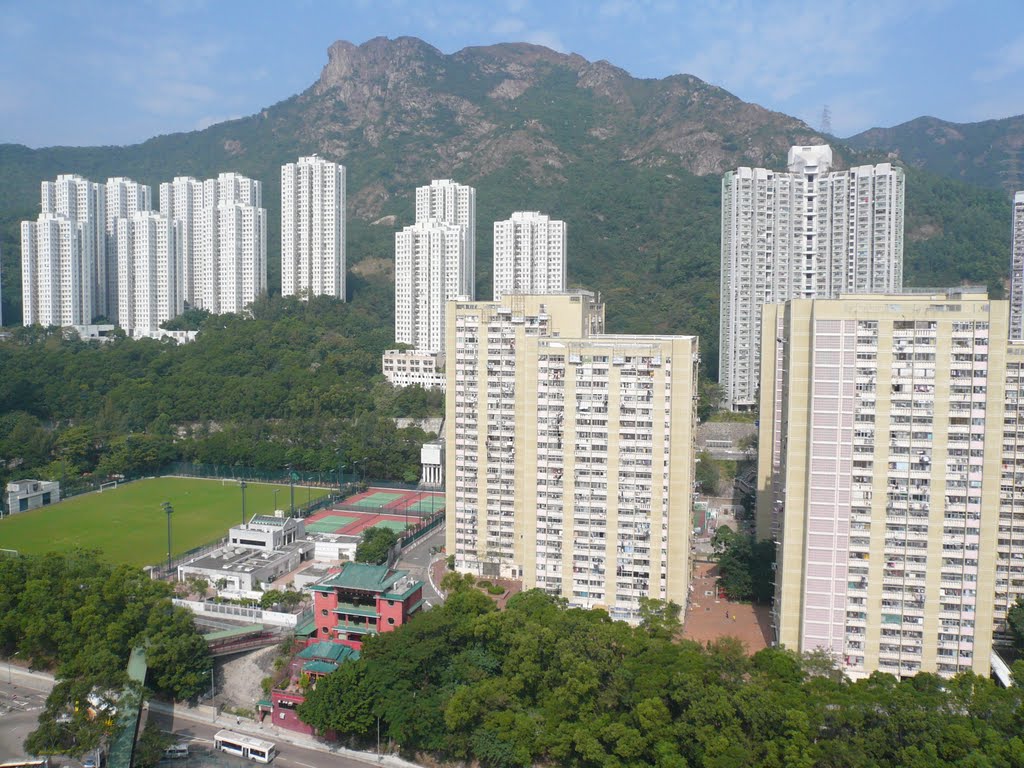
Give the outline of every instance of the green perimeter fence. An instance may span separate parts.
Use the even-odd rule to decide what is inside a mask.
[[[284,469],[270,470],[226,464],[205,464],[186,462],[173,462],[154,471],[111,478],[77,478],[73,480],[61,479],[61,500],[99,490],[100,486],[114,479],[121,483],[150,478],[169,476],[240,480],[284,484],[310,485],[320,487],[354,486],[360,484],[371,487],[417,490],[417,485],[361,478],[357,473],[340,473],[336,471],[309,471]]]

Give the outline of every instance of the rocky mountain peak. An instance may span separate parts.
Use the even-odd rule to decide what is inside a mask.
[[[376,37],[358,46],[350,42],[338,40],[328,48],[328,60],[316,85],[316,90],[321,93],[333,89],[345,89],[355,79],[365,82],[384,78],[389,80],[418,73],[424,73],[429,61],[436,61],[445,55],[440,51],[415,37],[401,37],[394,39]]]

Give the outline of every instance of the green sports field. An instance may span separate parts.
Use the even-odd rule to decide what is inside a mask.
[[[161,504],[168,500],[173,507],[172,523],[172,548],[175,555],[226,535],[228,527],[241,521],[241,490],[236,482],[185,478],[161,478],[132,482],[106,491],[78,496],[51,506],[0,519],[0,547],[27,553],[70,550],[76,547],[102,550],[110,561],[141,566],[165,561],[167,553],[167,521]],[[289,509],[289,486],[249,482],[246,489],[246,515],[273,513],[275,488],[278,508]],[[295,507],[326,494],[327,490],[295,486]]]

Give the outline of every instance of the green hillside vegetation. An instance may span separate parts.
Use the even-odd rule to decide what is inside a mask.
[[[1013,192],[1024,188],[1024,157],[1021,149],[1024,144],[1024,114],[1012,117],[969,123],[954,123],[931,117],[921,117],[890,128],[874,128],[846,139],[847,144],[858,151],[897,154],[900,159],[911,166],[980,186]]]
[[[782,649],[765,649],[749,658],[739,641],[724,639],[706,647],[690,641],[673,642],[673,612],[651,601],[640,629],[610,620],[604,611],[567,610],[561,601],[536,590],[514,596],[500,613],[486,596],[468,585],[444,603],[393,632],[368,638],[359,661],[345,664],[318,684],[298,710],[301,718],[321,731],[334,730],[342,740],[369,747],[375,738],[378,716],[382,743],[396,745],[409,757],[426,751],[439,759],[494,768],[547,765],[583,768],[636,766],[798,768],[938,768],[945,766],[1015,766],[1024,758],[1019,716],[1024,700],[1023,688],[1001,689],[991,680],[966,673],[948,681],[927,673],[902,682],[882,672],[852,684],[824,656],[802,658]],[[1024,676],[1024,664],[1017,663],[1018,678]]]
[[[0,478],[39,476],[63,479],[83,474],[139,476],[178,460],[279,470],[288,464],[305,471],[336,472],[342,460],[350,469],[357,460],[365,477],[415,482],[419,473],[419,448],[428,435],[416,427],[396,429],[393,416],[432,417],[441,411],[441,395],[414,388],[396,390],[380,376],[380,354],[393,338],[383,305],[370,291],[349,305],[325,298],[305,302],[277,297],[258,301],[250,319],[229,315],[206,318],[198,341],[185,345],[122,339],[96,346],[38,329],[17,329],[0,351],[0,457],[7,462]]]
[[[666,332],[700,334],[707,374],[716,377],[719,273],[719,171],[744,163],[783,167],[788,144],[820,140],[800,121],[744,103],[725,91],[684,74],[658,81],[638,80],[615,68],[525,45],[492,46],[447,56],[419,41],[374,41],[331,56],[351,63],[343,76],[326,71],[312,88],[254,115],[191,133],[163,136],[129,147],[29,149],[12,145],[0,146],[0,252],[3,258],[5,315],[10,325],[20,314],[18,221],[37,214],[40,181],[73,171],[98,180],[121,174],[152,185],[187,173],[204,179],[222,171],[238,171],[263,181],[268,218],[268,284],[272,293],[279,290],[280,165],[313,151],[346,164],[348,177],[350,296],[372,289],[380,302],[380,328],[389,332],[394,229],[412,222],[414,188],[432,178],[450,177],[477,187],[477,295],[485,299],[491,292],[492,223],[516,210],[541,210],[568,222],[570,284],[603,292],[608,302],[609,329],[614,332]],[[1009,205],[1004,196],[914,170],[907,175],[907,285],[986,284],[999,296],[1008,269]],[[492,96],[502,81],[524,84],[513,99]],[[837,144],[839,164],[865,161]],[[393,215],[397,225],[371,223]]]

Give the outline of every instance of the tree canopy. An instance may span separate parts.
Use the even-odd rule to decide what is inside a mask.
[[[770,540],[756,541],[753,536],[735,532],[727,526],[719,525],[712,539],[718,570],[718,583],[730,599],[740,601],[752,601],[766,604],[771,602],[774,590],[772,566],[775,560],[775,546]]]
[[[96,745],[104,732],[106,717],[87,718],[84,707],[90,695],[122,690],[128,682],[125,670],[131,649],[142,644],[147,650],[151,686],[157,691],[178,699],[191,699],[203,690],[211,665],[208,649],[186,610],[172,606],[170,587],[129,566],[113,566],[101,560],[97,552],[79,551],[41,556],[0,556],[0,655],[10,657],[15,654],[37,667],[54,668],[57,683],[48,698],[37,729],[29,738],[33,753],[64,752],[71,746],[80,753]]]
[[[648,604],[653,623],[636,629],[610,619],[604,611],[567,609],[563,601],[534,590],[513,597],[503,612],[477,590],[455,590],[445,603],[392,632],[367,639],[361,658],[320,681],[299,710],[300,718],[323,732],[333,730],[345,741],[367,745],[374,737],[379,716],[382,736],[407,754],[426,751],[438,758],[478,763],[486,768],[547,764],[572,767],[609,766],[724,766],[858,768],[900,766],[1020,766],[1024,751],[1020,725],[1024,688],[999,689],[992,681],[966,673],[947,681],[926,673],[902,682],[882,672],[854,684],[819,656],[804,658],[775,647],[748,657],[739,642],[727,639],[707,646],[669,640],[653,617],[667,614]]]
[[[348,305],[326,297],[305,301],[277,298],[256,301],[250,318],[232,315],[204,317],[197,341],[180,346],[148,340],[117,339],[101,346],[67,338],[58,330],[17,329],[0,350],[0,459],[6,460],[0,481],[33,476],[69,481],[82,474],[140,476],[177,460],[281,470],[286,464],[309,472],[338,472],[342,464],[349,474],[357,462],[364,476],[413,482],[419,477],[419,448],[430,435],[417,427],[397,428],[393,417],[429,417],[441,414],[442,395],[417,388],[395,389],[380,374],[381,352],[393,341],[386,311],[368,297]]]
[[[368,563],[380,565],[386,562],[389,550],[398,540],[397,533],[387,528],[368,528],[363,531],[361,539],[357,546],[354,559],[358,562]]]

